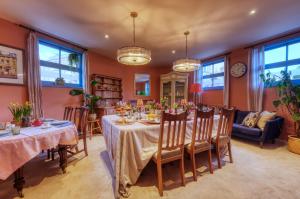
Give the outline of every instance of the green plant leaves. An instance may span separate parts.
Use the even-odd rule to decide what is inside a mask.
[[[69,94],[72,96],[83,95],[84,94],[83,90],[79,89],[74,89],[70,90]]]

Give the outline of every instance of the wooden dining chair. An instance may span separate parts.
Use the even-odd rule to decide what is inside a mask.
[[[234,117],[235,109],[233,108],[221,108],[219,116],[220,116],[217,131],[217,135],[212,139],[212,143],[214,144],[216,151],[217,154],[218,168],[222,168],[221,161],[221,149],[228,148],[229,157],[230,159],[230,163],[233,163],[232,153],[231,146],[231,135]]]
[[[66,120],[73,121],[73,112],[74,108],[70,106],[66,106],[68,107],[65,107],[64,111],[63,120]]]
[[[158,188],[160,196],[163,196],[163,184],[162,165],[166,163],[172,162],[180,159],[180,170],[182,185],[185,186],[184,169],[184,145],[186,128],[186,124],[188,113],[184,112],[180,114],[175,114],[165,113],[163,110],[161,117],[160,131],[158,145],[158,151],[153,155],[152,160],[156,163],[157,167],[157,172]],[[167,124],[165,127],[165,122]]]
[[[210,173],[213,173],[212,163],[211,148],[211,142],[213,126],[214,118],[214,107],[206,111],[196,109],[195,113],[193,126],[192,135],[192,139],[190,144],[186,145],[185,150],[186,148],[186,150],[190,156],[192,164],[193,177],[195,181],[197,180],[195,155],[201,152],[203,152],[207,151],[208,153],[208,162]]]
[[[78,145],[71,145],[67,147],[67,152],[73,155],[84,151],[86,156],[88,155],[86,138],[87,130],[88,112],[88,108],[84,107],[78,107],[74,108],[66,107],[64,113],[64,120],[68,120],[73,122],[75,125],[77,129],[78,135],[78,137],[83,139],[83,149],[79,150]],[[53,148],[48,150],[48,159],[49,159],[51,154],[51,159],[54,160],[55,158],[55,153],[58,152],[57,148]]]
[[[78,137],[82,139],[83,141],[83,149],[79,150],[78,148],[78,144],[74,145],[71,145],[67,147],[67,151],[72,155],[78,154],[79,153],[84,152],[86,156],[88,156],[87,145],[87,133],[88,117],[89,109],[86,107],[76,107],[74,110],[74,116],[73,121],[77,129],[78,135]],[[75,149],[75,152],[72,150]]]

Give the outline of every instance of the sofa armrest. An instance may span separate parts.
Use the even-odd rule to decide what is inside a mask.
[[[278,138],[281,132],[284,119],[281,117],[276,117],[276,118],[271,120],[267,122],[264,129],[262,133],[261,141],[264,142],[268,140],[275,140],[273,139]]]

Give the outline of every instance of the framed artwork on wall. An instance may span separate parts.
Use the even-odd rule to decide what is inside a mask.
[[[24,69],[23,64],[24,66],[23,57],[23,50],[7,46],[0,44],[0,84],[24,84]]]

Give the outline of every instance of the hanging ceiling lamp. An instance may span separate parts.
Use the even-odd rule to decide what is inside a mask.
[[[126,65],[143,65],[148,64],[151,60],[151,51],[141,47],[136,46],[135,43],[135,19],[138,15],[137,12],[131,12],[130,15],[133,19],[133,45],[124,47],[118,49],[117,54],[117,58],[118,62],[119,62]]]
[[[179,59],[173,62],[173,70],[177,72],[191,72],[199,69],[201,63],[200,60],[196,59],[194,59],[188,58],[187,49],[187,36],[189,35],[189,31],[185,31],[184,34],[186,38],[186,58],[182,59]]]

